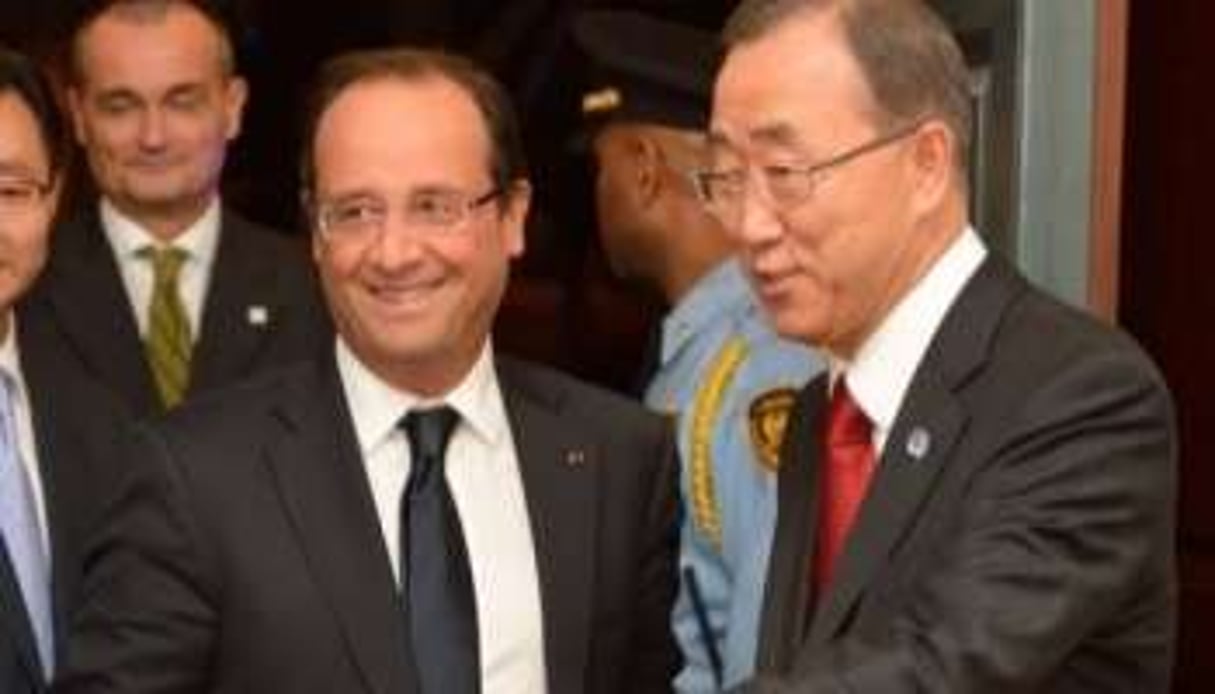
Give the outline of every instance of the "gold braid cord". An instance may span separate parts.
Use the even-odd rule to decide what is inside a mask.
[[[717,502],[712,456],[713,432],[726,389],[746,354],[747,346],[741,338],[736,337],[730,340],[718,353],[701,388],[697,391],[692,410],[690,460],[690,503],[693,521],[700,532],[710,540],[716,550],[720,552],[722,548],[722,527]]]

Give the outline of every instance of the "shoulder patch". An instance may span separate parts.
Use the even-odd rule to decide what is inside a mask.
[[[790,414],[796,399],[796,391],[791,388],[777,388],[764,393],[754,399],[749,408],[749,430],[751,441],[756,453],[757,460],[768,470],[774,472],[778,469],[780,451],[787,427]]]

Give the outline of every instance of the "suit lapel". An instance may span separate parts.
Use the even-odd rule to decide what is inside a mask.
[[[948,390],[930,378],[918,378],[919,383],[910,389],[886,443],[877,471],[838,563],[837,573],[815,612],[811,627],[810,642],[815,643],[829,640],[844,622],[851,609],[873,579],[886,565],[902,537],[913,523],[915,516],[949,457],[954,444],[963,429],[966,417]]]
[[[836,577],[815,612],[809,637],[811,644],[830,640],[842,626],[867,587],[888,565],[901,540],[911,528],[941,472],[951,463],[953,450],[964,432],[969,417],[956,393],[986,361],[1005,308],[1022,285],[999,257],[990,254],[963,290],[941,324],[913,378],[884,447],[877,472],[839,562]]]
[[[25,382],[43,494],[51,556],[53,626],[56,650],[60,653],[65,634],[69,626],[63,608],[76,593],[80,562],[70,540],[82,537],[82,528],[72,526],[80,518],[73,510],[86,508],[91,501],[83,496],[86,491],[79,482],[83,454],[74,443],[77,439],[64,430],[75,417],[75,408],[79,403],[71,381],[64,382],[60,365],[52,359],[51,351],[37,342],[30,343],[27,338],[31,326],[18,320],[17,325],[22,376]],[[24,665],[33,680],[42,681],[42,673],[36,644],[16,578],[6,552],[0,558],[0,620],[9,631]]]
[[[535,387],[527,380],[525,368],[503,359],[499,371],[523,480],[535,549],[540,586],[548,688],[552,692],[582,692],[590,628],[595,553],[587,550],[595,545],[597,451],[578,435],[581,427],[561,412],[562,394]]]
[[[71,540],[83,537],[88,529],[80,526],[81,518],[78,512],[95,502],[85,495],[92,490],[84,489],[83,471],[79,468],[86,455],[73,443],[76,439],[61,430],[65,423],[65,412],[55,409],[73,406],[64,404],[53,406],[48,395],[54,392],[59,398],[68,395],[61,389],[52,389],[44,375],[38,371],[37,361],[22,357],[22,367],[29,389],[32,418],[43,490],[51,552],[53,619],[56,649],[61,646],[69,624],[63,607],[74,602],[80,577],[80,558]]]
[[[5,551],[0,552],[0,629],[8,632],[8,638],[0,638],[0,643],[9,642],[14,643],[20,661],[31,681],[41,682],[43,677],[32,629],[29,623],[16,575]]]
[[[389,694],[412,691],[414,675],[402,608],[379,528],[377,517],[331,354],[329,358],[286,387],[277,414],[281,423],[279,435],[269,445],[266,457],[281,490],[286,510],[297,532],[309,566],[330,603],[370,693]]]
[[[225,210],[220,235],[207,292],[191,370],[190,391],[196,391],[230,379],[233,374],[243,373],[254,359],[270,331],[271,312],[274,308],[272,291],[275,275],[272,268],[264,264],[256,249],[250,248],[249,234],[258,233],[244,222]]]
[[[101,228],[97,213],[93,211],[58,230],[52,267],[47,270],[52,274],[48,302],[65,337],[88,370],[117,391],[137,412],[154,412],[160,409],[144,354],[132,307],[122,283],[113,253]]]
[[[782,451],[778,485],[778,520],[765,594],[763,623],[758,664],[764,670],[784,671],[802,637],[812,598],[810,577],[818,510],[819,433],[826,400],[826,375],[821,375],[808,384],[799,395]]]

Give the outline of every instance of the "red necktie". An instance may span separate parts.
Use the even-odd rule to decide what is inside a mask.
[[[814,561],[814,574],[816,594],[821,595],[831,579],[837,561],[864,497],[875,466],[876,458],[871,438],[872,424],[853,399],[841,377],[836,383],[828,411],[823,453],[823,464],[820,471],[820,503],[818,531]]]

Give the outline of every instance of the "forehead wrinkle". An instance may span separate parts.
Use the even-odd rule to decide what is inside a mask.
[[[765,150],[782,149],[802,149],[805,144],[796,127],[786,122],[763,123],[749,128],[743,132],[741,142],[722,129],[711,130],[708,135],[708,143],[711,152],[719,153],[728,152],[736,154],[743,154],[753,149]]]

